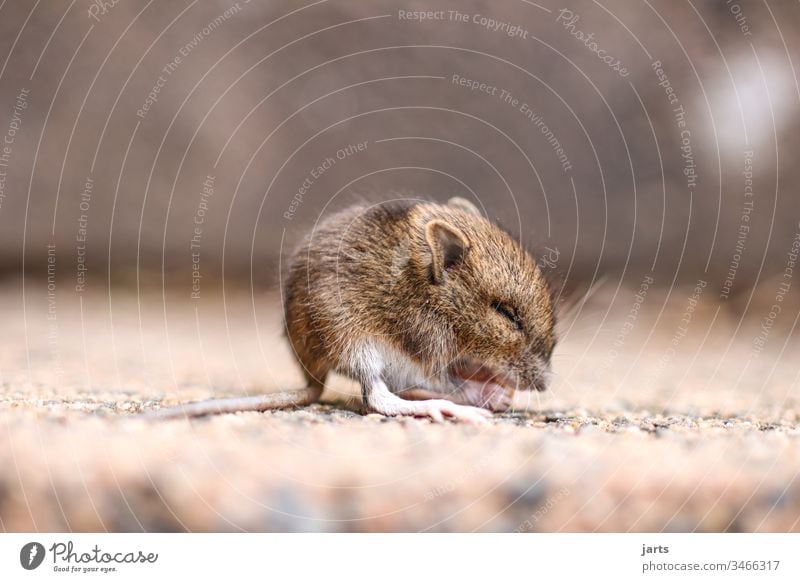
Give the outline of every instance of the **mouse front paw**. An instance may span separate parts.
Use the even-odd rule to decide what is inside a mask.
[[[464,395],[464,397],[470,404],[496,412],[504,412],[511,408],[514,399],[515,389],[498,384],[479,382],[467,380],[462,382],[460,387]]]
[[[492,413],[485,409],[472,406],[461,405],[445,400],[429,400],[416,403],[424,406],[418,412],[413,415],[418,416],[426,416],[437,422],[443,422],[445,418],[452,418],[452,419],[473,424],[481,424],[486,423],[488,419],[492,417]]]

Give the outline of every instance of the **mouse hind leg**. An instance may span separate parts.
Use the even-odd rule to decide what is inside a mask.
[[[301,319],[294,319],[294,325],[287,326],[286,335],[294,356],[300,367],[305,380],[309,398],[316,396],[309,404],[318,401],[323,391],[326,379],[333,366],[328,361],[322,340],[309,324],[306,316]]]

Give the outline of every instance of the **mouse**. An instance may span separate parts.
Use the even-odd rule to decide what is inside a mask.
[[[285,334],[305,379],[304,389],[238,398],[218,398],[160,409],[154,416],[168,418],[308,406],[320,399],[328,376],[334,371],[359,382],[365,410],[387,416],[426,417],[438,423],[448,419],[470,423],[485,423],[495,413],[510,409],[515,391],[545,390],[550,376],[551,357],[556,344],[554,291],[534,259],[508,232],[489,219],[471,202],[458,196],[445,203],[410,200],[351,206],[320,221],[293,254],[282,287]]]

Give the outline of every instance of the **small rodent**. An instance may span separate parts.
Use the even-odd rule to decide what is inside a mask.
[[[285,332],[308,383],[303,390],[239,398],[215,399],[164,409],[155,414],[160,417],[192,416],[249,410],[263,410],[307,405],[320,399],[328,373],[335,371],[360,382],[363,401],[368,410],[390,416],[407,415],[478,422],[511,406],[514,390],[545,390],[555,339],[554,301],[550,288],[532,257],[506,232],[485,218],[472,203],[456,197],[445,205],[425,202],[394,202],[368,206],[353,206],[322,221],[294,254],[284,285]]]

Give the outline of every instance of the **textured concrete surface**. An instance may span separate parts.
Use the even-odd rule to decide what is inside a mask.
[[[797,341],[790,334],[798,310],[787,303],[762,343],[759,339],[770,302],[754,298],[744,319],[718,308],[710,290],[692,304],[693,289],[641,293],[641,288],[603,289],[564,326],[555,364],[557,379],[549,392],[518,398],[518,410],[497,416],[489,426],[437,425],[421,419],[388,419],[360,413],[354,385],[336,378],[321,403],[304,410],[238,414],[190,421],[146,422],[135,415],[141,410],[218,395],[242,394],[298,386],[301,379],[281,338],[278,304],[271,294],[229,289],[224,297],[209,289],[199,302],[173,291],[60,294],[52,304],[46,288],[16,283],[0,287],[0,320],[4,321],[0,361],[0,524],[2,530],[189,531],[781,531],[800,530],[800,391],[798,387]]]

